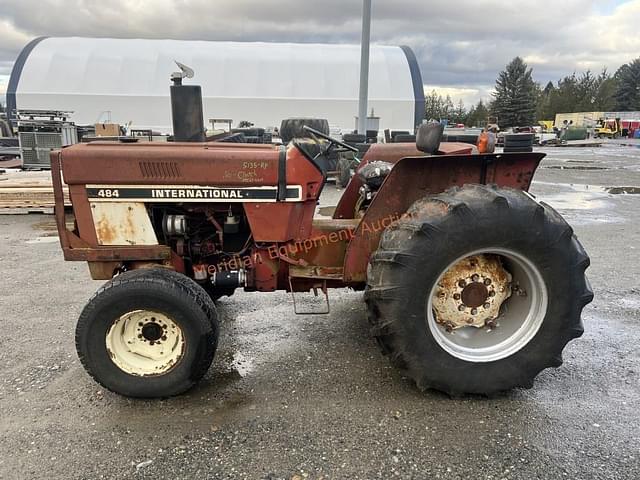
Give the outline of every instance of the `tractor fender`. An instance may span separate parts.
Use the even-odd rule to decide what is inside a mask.
[[[377,193],[358,226],[347,248],[344,263],[344,281],[348,283],[358,283],[366,281],[366,274],[369,257],[377,248],[383,231],[392,223],[398,220],[415,201],[426,196],[441,193],[454,186],[462,186],[466,184],[495,184],[501,187],[509,187],[528,191],[534,174],[545,154],[539,153],[516,153],[512,154],[452,155],[409,157],[398,160]]]

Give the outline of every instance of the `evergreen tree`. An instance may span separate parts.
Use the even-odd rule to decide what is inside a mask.
[[[432,90],[432,92],[425,97],[425,119],[429,121],[432,120],[436,120],[438,121],[442,118],[443,100],[442,96],[437,93],[436,90]]]
[[[620,67],[615,76],[617,86],[615,96],[616,109],[622,111],[633,111],[640,110],[640,57],[631,62]]]
[[[536,113],[538,120],[553,120],[557,113],[572,113],[576,112],[611,111],[615,106],[614,96],[616,81],[609,75],[605,69],[598,76],[594,76],[589,70],[578,76],[574,73],[559,80],[556,87],[550,81],[540,93]]]
[[[536,118],[539,120],[547,120],[554,119],[556,113],[553,109],[552,102],[556,95],[556,89],[552,82],[548,82],[544,89],[541,90],[538,100],[536,111]]]
[[[501,127],[533,125],[535,118],[537,101],[539,93],[537,84],[532,80],[532,69],[519,57],[515,57],[498,76],[494,93],[493,112],[497,117]]]
[[[598,78],[598,89],[596,93],[595,101],[596,111],[600,111],[604,112],[614,110],[616,106],[616,100],[615,95],[617,87],[617,82],[615,78],[610,76],[605,68]]]
[[[461,98],[457,104],[453,112],[450,120],[454,123],[460,123],[464,124],[467,120],[467,111],[465,107],[464,103]]]
[[[467,118],[466,122],[467,126],[471,127],[475,127],[484,128],[487,123],[489,115],[489,110],[481,99],[477,104],[470,109]]]
[[[445,119],[452,121],[451,120],[455,113],[454,111],[455,109],[453,101],[449,95],[448,94],[444,100],[442,108],[442,118]]]

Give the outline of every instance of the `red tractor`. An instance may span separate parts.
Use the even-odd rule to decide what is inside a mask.
[[[314,215],[326,178],[322,164],[330,151],[354,148],[312,128],[305,131],[314,138],[296,138],[286,147],[209,142],[181,143],[92,143],[72,146],[52,154],[57,226],[65,259],[87,261],[92,278],[108,280],[87,303],[77,323],[76,344],[81,363],[95,380],[112,391],[131,397],[164,397],[183,393],[204,376],[214,358],[219,330],[214,301],[239,289],[258,292],[306,292],[348,287],[363,292],[372,333],[384,353],[422,388],[432,388],[452,394],[489,394],[518,387],[530,388],[540,370],[561,365],[564,345],[582,334],[581,310],[594,298],[584,273],[590,261],[571,228],[557,212],[527,193],[543,153],[473,154],[470,145],[441,143],[442,128],[434,123],[420,128],[416,144],[374,144],[365,154],[330,219]],[[74,226],[68,229],[64,213],[62,177],[67,184],[73,208]]]

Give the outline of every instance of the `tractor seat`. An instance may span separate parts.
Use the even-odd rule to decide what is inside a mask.
[[[394,165],[395,164],[383,161],[371,161],[358,170],[357,174],[360,180],[373,190],[379,189],[385,179],[391,171]]]
[[[444,133],[444,125],[438,122],[431,122],[420,125],[418,129],[416,137],[416,146],[418,150],[431,155],[438,153]]]

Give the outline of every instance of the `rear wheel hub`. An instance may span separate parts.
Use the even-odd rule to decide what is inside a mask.
[[[500,308],[504,301],[511,296],[511,274],[504,269],[498,255],[485,254],[472,256],[465,258],[449,268],[438,283],[437,290],[433,303],[436,321],[449,330],[453,330],[469,326],[480,328],[485,326],[497,318],[500,312]]]
[[[548,295],[545,283],[538,269],[528,258],[517,252],[501,248],[496,248],[474,252],[451,263],[441,275],[428,296],[427,315],[428,328],[436,341],[443,349],[456,358],[471,362],[491,362],[505,358],[522,349],[534,337],[541,326],[547,310]]]
[[[472,308],[477,307],[484,305],[485,301],[489,298],[489,292],[483,283],[473,282],[473,283],[466,285],[463,290],[461,295],[461,299],[464,305]]]

